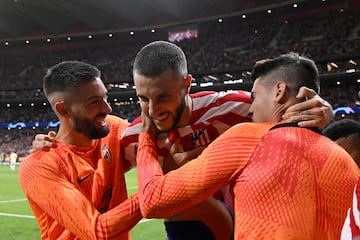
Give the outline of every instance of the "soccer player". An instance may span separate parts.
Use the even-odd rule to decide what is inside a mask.
[[[251,103],[250,93],[244,91],[214,92],[201,92],[189,95],[192,77],[187,70],[187,62],[184,52],[174,44],[162,41],[155,41],[143,47],[138,53],[135,59],[133,69],[134,82],[142,111],[152,118],[159,132],[157,136],[157,153],[163,167],[166,172],[176,168],[195,157],[211,142],[227,129],[240,122],[249,121],[248,111]],[[200,239],[204,240],[211,239],[230,239],[233,227],[233,222],[226,206],[211,197],[195,206],[165,220],[165,225],[169,239]],[[301,123],[322,127],[330,120],[332,112],[331,107],[317,96],[296,106],[288,113],[294,120],[305,120]],[[121,143],[123,159],[134,164],[136,163],[136,154],[138,143],[138,137],[141,130],[141,119],[139,116],[123,133]],[[231,199],[227,198],[229,194],[224,194],[224,200],[231,207]],[[302,115],[290,115],[292,113],[304,110]],[[41,141],[34,141],[40,147],[44,145]],[[307,91],[308,98],[313,96],[312,92]]]
[[[157,154],[164,170],[168,171],[176,168],[195,157],[211,142],[227,129],[240,122],[249,121],[248,112],[251,100],[248,92],[242,91],[216,92],[201,92],[189,95],[192,77],[187,70],[187,62],[184,52],[174,44],[162,41],[157,41],[144,46],[138,53],[133,64],[133,76],[137,94],[142,111],[152,119],[159,133],[157,137]],[[226,213],[224,206],[213,198],[209,198],[205,201],[165,220],[165,225],[169,239],[229,239],[228,234],[233,225]],[[125,131],[122,137],[122,145],[125,159],[135,163],[138,140],[138,135],[141,130],[141,118],[137,118]],[[223,199],[231,208],[231,202],[228,198],[228,194],[224,194]],[[208,227],[214,238],[203,234]]]
[[[10,169],[14,171],[15,171],[16,167],[16,164],[18,156],[16,152],[14,151],[13,150],[10,154]]]
[[[137,156],[138,176],[140,207],[144,216],[148,218],[167,218],[173,216],[206,199],[226,185],[230,185],[234,199],[235,219],[235,239],[339,239],[342,225],[348,207],[351,202],[351,192],[359,176],[359,171],[355,163],[343,149],[319,133],[317,129],[300,128],[296,122],[281,124],[282,116],[288,108],[303,100],[295,97],[301,85],[318,91],[318,73],[314,62],[294,54],[290,54],[259,62],[254,67],[252,76],[255,81],[251,94],[253,102],[249,110],[251,118],[256,123],[242,123],[231,128],[221,135],[208,146],[198,158],[189,162],[183,166],[164,175],[158,157],[156,140],[157,124],[147,112],[143,112],[143,131],[140,135]]]
[[[360,148],[359,150],[360,142],[360,122],[350,119],[342,119],[331,123],[322,130],[323,135],[327,136],[329,138],[345,149],[352,157],[359,167],[360,165]]]
[[[119,137],[129,124],[124,120],[108,115],[112,110],[107,100],[107,91],[100,77],[100,71],[93,66],[82,62],[72,61],[66,61],[53,66],[48,70],[43,82],[44,92],[53,109],[60,121],[60,127],[55,140],[58,146],[47,151],[34,151],[21,165],[19,171],[20,184],[28,200],[39,226],[41,233],[41,239],[109,239],[126,240],[130,239],[129,230],[142,218],[139,208],[138,198],[136,194],[128,198],[125,183],[124,172],[130,169],[131,164],[122,160],[120,154],[120,144]]]

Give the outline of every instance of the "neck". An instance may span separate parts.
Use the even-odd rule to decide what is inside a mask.
[[[193,106],[192,105],[192,100],[190,96],[188,95],[186,95],[185,98],[185,106],[179,122],[177,125],[177,127],[180,127],[185,126],[189,124],[191,119]]]
[[[92,140],[80,133],[74,131],[71,127],[67,127],[63,125],[61,122],[59,130],[56,136],[57,140],[66,144],[68,144],[78,146],[90,146],[93,144],[93,140]]]

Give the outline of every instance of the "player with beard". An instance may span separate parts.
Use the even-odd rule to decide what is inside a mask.
[[[112,110],[107,100],[107,91],[100,77],[100,71],[92,65],[75,61],[66,61],[58,64],[50,68],[44,78],[43,85],[45,94],[61,124],[55,140],[58,148],[53,148],[49,151],[37,151],[32,153],[21,165],[19,172],[20,185],[25,193],[39,226],[41,233],[41,239],[119,239],[126,240],[130,238],[129,231],[141,218],[137,195],[128,198],[125,183],[124,172],[130,169],[131,165],[127,162],[121,161],[119,136],[129,124],[125,121],[116,117],[108,115]]]
[[[187,62],[184,52],[174,44],[162,41],[155,41],[143,47],[138,53],[135,59],[133,69],[134,82],[142,111],[153,120],[159,132],[157,136],[157,155],[165,171],[169,171],[176,168],[197,156],[208,144],[214,140],[227,129],[240,122],[249,121],[248,111],[251,103],[250,93],[243,91],[215,92],[205,91],[189,95],[192,78],[187,69]],[[231,211],[221,202],[211,197],[205,201],[165,220],[166,230],[169,240],[214,240],[227,240],[231,238],[233,231],[233,224]],[[304,110],[302,115],[293,115],[292,120],[318,127],[324,126],[330,121],[332,114],[331,106],[323,102],[318,96],[289,109],[289,115]],[[135,165],[139,134],[141,130],[141,120],[139,116],[125,131],[121,137],[122,159]],[[41,148],[46,150],[57,145],[52,144],[51,137],[44,135],[37,135],[33,143],[33,148]],[[216,195],[231,207],[233,198],[228,194]],[[310,91],[305,91],[309,98],[317,94]]]
[[[137,94],[141,108],[144,114],[152,120],[157,129],[158,133],[156,137],[158,158],[165,172],[175,169],[200,154],[203,149],[227,129],[240,122],[250,121],[248,113],[251,102],[250,93],[244,91],[212,92],[200,92],[190,95],[192,77],[188,72],[185,54],[179,47],[172,43],[161,41],[155,41],[143,47],[136,56],[133,67],[133,76]],[[232,198],[224,187],[222,196],[218,192],[215,196],[223,201],[219,201],[212,197],[180,213],[165,220],[165,226],[169,240],[223,239],[227,240],[231,238],[233,233],[232,206]],[[135,164],[138,142],[138,137],[141,130],[141,118],[139,117],[126,129],[122,137],[123,158]],[[322,116],[304,115],[297,119],[293,118],[294,121],[300,121],[309,120],[310,125],[317,121],[317,127],[329,120]],[[314,99],[288,109],[290,113],[297,108],[301,110],[314,108]],[[332,115],[331,107],[324,109],[330,110],[329,116]],[[311,91],[310,96],[317,95]],[[222,203],[227,203],[228,207]]]

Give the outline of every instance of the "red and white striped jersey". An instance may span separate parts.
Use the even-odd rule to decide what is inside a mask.
[[[215,92],[211,91],[206,91],[190,94],[193,104],[192,114],[191,119],[187,126],[181,127],[157,135],[157,143],[159,159],[161,165],[167,156],[172,145],[176,141],[180,141],[180,151],[186,152],[201,146],[205,146],[215,139],[226,130],[237,123],[249,121],[248,112],[251,102],[250,93],[245,91],[238,90],[238,91]],[[141,131],[141,117],[137,117],[125,131],[121,138],[121,144],[123,159],[131,162],[132,166],[136,164],[136,155],[138,144],[138,136]]]
[[[360,195],[360,179],[359,179],[357,184],[354,189],[353,196],[353,201],[352,206],[348,209],[347,216],[344,223],[341,235],[341,240],[354,239],[360,239],[360,201],[359,203]]]

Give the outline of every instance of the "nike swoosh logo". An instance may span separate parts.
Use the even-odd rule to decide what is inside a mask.
[[[78,178],[77,181],[79,184],[80,184],[88,178],[94,174],[92,173],[82,178]]]

